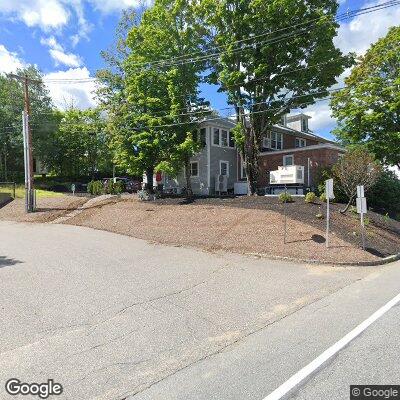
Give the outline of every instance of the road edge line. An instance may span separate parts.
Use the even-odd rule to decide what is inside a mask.
[[[400,293],[380,308],[341,339],[334,344],[312,361],[300,370],[262,400],[279,400],[315,371],[328,360],[342,349],[358,336],[372,324],[392,308],[400,302]]]

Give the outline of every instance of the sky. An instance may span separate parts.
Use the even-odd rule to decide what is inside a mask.
[[[112,44],[116,26],[123,8],[136,7],[139,0],[0,0],[0,72],[8,73],[28,64],[36,64],[48,79],[68,78],[77,79],[92,77],[103,64],[100,52],[106,49]],[[390,27],[400,23],[400,4],[393,7],[357,17],[341,23],[335,43],[344,53],[355,52],[361,55],[377,40],[385,35]],[[48,84],[49,91],[55,105],[61,109],[72,104],[81,108],[96,106],[91,92],[95,89],[92,82],[76,84]],[[332,138],[331,131],[336,125],[330,114],[329,102],[319,102],[302,111],[311,116],[310,127],[315,133],[328,138]],[[217,92],[217,86],[201,85],[202,94],[217,110],[227,106],[225,95]],[[339,13],[380,4],[388,0],[340,0]],[[336,87],[343,86],[344,78],[351,72],[347,70],[342,76],[338,77]]]

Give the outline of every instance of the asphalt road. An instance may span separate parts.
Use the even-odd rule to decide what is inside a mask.
[[[74,226],[21,224],[0,222],[0,380],[0,399],[14,399],[5,393],[4,384],[12,376],[26,382],[43,382],[50,378],[63,385],[64,393],[58,398],[73,399],[219,399],[262,399],[394,296],[400,292],[400,264],[370,268],[334,268],[326,266],[304,265],[218,253],[213,254],[191,249],[162,246],[123,236]],[[394,383],[399,375],[399,307],[391,310],[287,396],[300,399],[348,398],[349,383]],[[378,361],[380,367],[377,373],[375,366]]]

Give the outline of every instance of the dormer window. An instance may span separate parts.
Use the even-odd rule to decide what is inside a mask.
[[[302,131],[304,132],[308,132],[308,119],[306,118],[302,118]]]

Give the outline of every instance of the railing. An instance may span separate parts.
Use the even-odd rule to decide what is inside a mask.
[[[11,193],[10,193],[15,200],[16,196],[16,183],[14,182],[0,182],[0,192],[4,192],[5,191],[1,190],[3,186],[7,188],[11,187]]]

